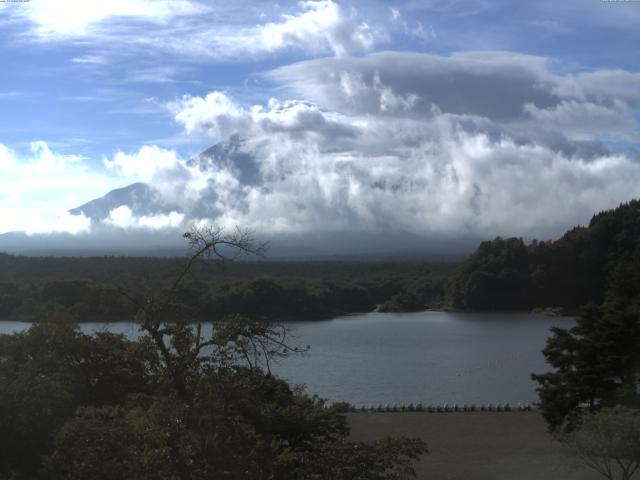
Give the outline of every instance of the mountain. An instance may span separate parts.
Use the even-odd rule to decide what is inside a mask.
[[[134,217],[164,215],[172,212],[185,213],[182,206],[167,201],[158,190],[149,184],[138,182],[109,192],[105,195],[68,211],[73,215],[83,214],[95,222],[101,222],[108,218],[111,211],[122,206],[129,207]],[[242,140],[237,135],[215,145],[187,161],[188,167],[197,167],[202,171],[212,170],[214,166],[227,168],[235,173],[243,185],[254,185],[260,181],[260,172],[252,156],[242,150]],[[201,193],[201,198],[191,206],[191,210],[198,213],[197,217],[204,217],[215,214],[211,210],[215,203],[216,191],[210,191],[211,187],[206,187]]]
[[[216,144],[188,161],[187,163],[190,167],[197,166],[203,171],[209,170],[215,165],[227,168],[233,171],[243,185],[255,185],[260,183],[261,175],[257,164],[252,156],[243,150],[243,141],[238,135],[234,135],[227,140]]]
[[[135,216],[150,216],[173,211],[180,211],[179,206],[169,204],[165,202],[159,192],[149,185],[144,183],[135,183],[125,187],[113,190],[102,197],[92,200],[78,207],[68,210],[71,215],[84,215],[94,221],[102,221],[109,217],[109,213],[116,208],[123,206],[127,206]]]
[[[33,255],[79,255],[84,256],[108,254],[123,255],[183,255],[185,247],[180,230],[168,228],[159,230],[131,229],[113,229],[106,221],[113,210],[124,206],[128,208],[134,217],[153,217],[174,212],[185,214],[186,218],[215,218],[219,216],[217,194],[213,185],[205,186],[197,200],[192,200],[187,207],[169,202],[154,186],[138,182],[109,192],[69,211],[73,215],[84,215],[92,221],[92,232],[73,235],[64,233],[29,235],[22,232],[12,232],[0,236],[0,251]],[[320,231],[309,233],[270,235],[264,232],[255,232],[256,239],[270,242],[269,257],[296,259],[379,259],[436,258],[458,258],[471,252],[478,242],[479,238],[463,238],[425,237],[404,231],[390,229],[376,232],[354,231]],[[188,160],[187,165],[207,172],[219,166],[231,170],[243,185],[259,185],[262,180],[260,170],[254,158],[245,151],[241,137],[234,136],[217,144]]]

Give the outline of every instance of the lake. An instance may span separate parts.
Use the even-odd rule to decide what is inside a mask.
[[[273,367],[273,371],[296,384],[306,384],[307,390],[331,401],[347,401],[357,405],[379,404],[438,403],[532,403],[536,401],[535,383],[530,380],[530,373],[549,370],[541,353],[551,326],[571,327],[575,322],[573,318],[549,317],[527,314],[495,314],[424,312],[400,314],[372,312],[366,314],[346,316],[324,321],[293,322],[288,324],[298,344],[311,346],[310,352],[283,360]],[[133,337],[137,336],[137,327],[128,321],[108,324],[86,323],[81,326],[83,331],[107,330]],[[0,333],[7,333],[28,328],[28,323],[4,321],[0,323]]]

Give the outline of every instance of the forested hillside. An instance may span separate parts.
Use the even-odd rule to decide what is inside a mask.
[[[499,238],[481,243],[477,250],[460,266],[452,277],[448,289],[447,300],[452,308],[462,310],[529,310],[535,308],[560,307],[566,311],[574,311],[588,303],[600,304],[619,279],[624,278],[624,289],[635,292],[640,292],[640,276],[634,267],[640,257],[640,201],[635,200],[611,210],[595,214],[587,227],[575,227],[557,240],[543,242],[533,241],[527,246],[522,239],[515,238],[505,239]]]
[[[477,250],[455,269],[455,263],[437,262],[272,262],[199,263],[179,293],[185,302],[193,306],[194,315],[202,319],[217,319],[231,312],[276,319],[313,319],[330,318],[339,314],[370,311],[379,303],[382,311],[418,311],[427,308],[450,308],[455,310],[526,311],[538,308],[567,313],[577,312],[581,306],[590,303],[600,304],[614,285],[629,292],[640,292],[640,274],[633,267],[640,257],[640,201],[634,200],[615,209],[596,214],[587,227],[575,227],[556,240],[524,242],[521,238],[497,239],[481,243]],[[112,257],[70,258],[24,257],[0,254],[0,318],[52,319],[62,314],[83,321],[121,320],[131,318],[138,307],[121,292],[144,292],[146,288],[158,291],[168,288],[185,259]]]
[[[446,279],[453,268],[452,264],[431,262],[301,262],[244,261],[223,263],[207,262],[198,263],[176,293],[183,304],[190,305],[192,317],[203,320],[217,320],[231,313],[236,313],[279,320],[324,319],[342,314],[372,311],[376,305],[396,298],[413,285],[426,285],[434,291],[443,292]],[[80,322],[126,320],[133,317],[146,292],[167,290],[183,267],[185,259],[112,257],[68,258],[40,257],[24,257],[0,254],[0,319],[54,320],[65,318]],[[425,308],[421,298],[419,309]]]

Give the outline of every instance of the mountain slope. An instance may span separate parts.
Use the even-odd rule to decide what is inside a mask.
[[[238,135],[234,135],[227,140],[216,144],[188,161],[186,164],[192,167],[197,166],[203,171],[209,170],[216,166],[224,167],[232,170],[243,185],[254,185],[260,183],[260,171],[257,164],[252,156],[243,150],[243,141]]]
[[[144,183],[135,183],[125,187],[113,190],[101,197],[90,201],[78,207],[68,210],[71,215],[84,215],[94,221],[102,221],[109,217],[110,212],[115,209],[122,206],[128,207],[135,216],[149,216],[168,213],[172,211],[180,211],[176,205],[167,204],[162,198],[159,192],[149,185]]]
[[[167,201],[158,190],[149,184],[138,182],[109,192],[103,196],[90,201],[68,211],[73,215],[83,214],[95,222],[101,222],[108,218],[111,211],[122,206],[129,207],[134,217],[165,215],[172,212],[185,213],[183,207]],[[240,182],[244,185],[252,185],[260,182],[260,172],[253,158],[242,149],[242,140],[237,136],[233,136],[229,140],[216,144],[198,155],[190,159],[186,164],[190,167],[196,167],[205,172],[217,168],[225,168],[234,172]],[[215,204],[216,192],[207,187],[201,193],[201,198],[190,207],[200,218],[217,213],[212,210],[212,205]]]

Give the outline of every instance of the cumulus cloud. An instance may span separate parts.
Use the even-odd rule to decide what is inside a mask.
[[[640,80],[634,72],[601,71],[579,74],[558,74],[547,59],[501,52],[473,52],[451,55],[380,53],[358,58],[329,58],[302,62],[273,71],[268,75],[290,99],[272,99],[262,104],[244,104],[222,91],[176,99],[167,106],[187,134],[206,135],[219,144],[193,159],[184,159],[174,151],[150,145],[133,152],[117,152],[103,162],[108,172],[122,183],[138,181],[152,186],[142,197],[146,209],[133,202],[115,202],[91,227],[154,232],[212,222],[224,227],[245,226],[263,234],[359,231],[374,234],[391,230],[425,236],[467,236],[520,235],[547,238],[587,220],[592,213],[640,195],[640,160],[631,147],[639,142],[637,110],[640,103]],[[83,171],[83,159],[58,155],[42,143],[34,143],[29,159],[21,159],[4,147],[0,149],[0,169],[14,180],[22,175],[48,181],[61,172],[74,173],[76,179]],[[75,226],[69,226],[70,217],[60,221],[70,231],[86,231],[87,219],[79,217]]]
[[[576,75],[554,74],[547,59],[501,52],[472,52],[444,57],[426,54],[377,53],[361,58],[330,58],[303,62],[270,72],[269,77],[280,84],[296,101],[271,101],[266,105],[241,105],[220,91],[201,97],[186,97],[170,104],[176,120],[190,133],[207,134],[218,141],[240,135],[242,150],[252,159],[261,181],[254,185],[244,184],[233,170],[228,171],[238,182],[218,185],[219,206],[213,218],[222,223],[247,225],[264,232],[311,232],[319,229],[376,231],[394,229],[424,235],[555,235],[575,223],[587,221],[590,214],[640,194],[640,164],[632,153],[615,150],[606,141],[638,142],[637,109],[638,76],[628,72],[598,72]]]
[[[156,146],[143,146],[136,154],[128,154],[120,151],[116,153],[113,159],[105,159],[104,163],[107,168],[116,172],[122,176],[144,182],[152,182],[157,175],[168,170],[180,169],[182,165],[176,153],[171,150],[162,149]]]
[[[212,170],[206,177],[199,169],[188,166],[184,160],[173,150],[164,149],[153,145],[146,145],[133,153],[117,152],[112,159],[104,159],[104,163],[107,168],[128,181],[143,182],[151,185],[161,196],[157,203],[164,203],[168,205],[178,204],[199,197],[201,191],[206,188],[216,173]]]
[[[183,125],[187,133],[205,132],[214,137],[222,137],[247,128],[251,122],[251,113],[236,105],[224,92],[215,91],[210,93],[205,98],[199,97],[185,96],[180,100],[173,102],[168,105],[169,110],[175,114],[175,120]]]
[[[275,134],[282,133],[301,138],[311,135],[330,138],[350,137],[356,135],[357,129],[346,121],[343,116],[337,113],[324,111],[316,105],[297,101],[289,101],[281,102],[273,98],[265,106],[257,105],[247,108],[238,105],[223,92],[215,91],[203,97],[186,96],[168,105],[169,110],[174,113],[176,121],[184,126],[187,133],[201,133],[208,134],[214,138],[225,138],[240,132],[247,137],[265,133]]]
[[[132,229],[160,230],[170,228],[176,229],[183,227],[184,214],[173,211],[167,214],[159,214],[151,216],[141,215],[143,216],[135,216],[129,206],[122,205],[110,211],[109,215],[104,223],[109,226],[125,230]]]
[[[350,14],[342,9],[340,5],[330,0],[304,1],[298,3],[304,10],[297,15],[284,15],[282,22],[271,22],[257,28],[254,34],[246,36],[249,41],[246,48],[250,48],[251,40],[259,40],[253,44],[268,51],[273,51],[283,48],[298,47],[304,50],[315,52],[323,52],[329,49],[339,56],[346,55],[349,51],[366,50],[374,46],[374,34],[366,22],[358,22],[354,13]]]
[[[11,150],[0,143],[0,206],[0,233],[19,230],[30,234],[35,233],[62,232],[78,233],[88,231],[90,227],[90,220],[82,215],[76,216],[68,214],[66,210],[93,198],[97,191],[105,191],[115,187],[117,183],[106,175],[91,170],[82,157],[56,153],[43,141],[31,142],[29,152],[22,154]]]

